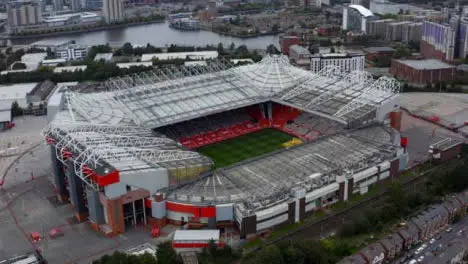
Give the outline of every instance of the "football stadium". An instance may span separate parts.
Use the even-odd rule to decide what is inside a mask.
[[[383,77],[376,79],[366,72],[344,72],[338,67],[328,67],[316,74],[291,65],[285,56],[267,56],[259,63],[235,67],[225,60],[208,61],[207,66],[169,67],[149,72],[109,79],[103,83],[99,91],[76,92],[71,86],[58,89],[48,102],[48,125],[42,132],[51,149],[56,189],[61,200],[72,202],[77,220],[90,222],[92,227],[108,235],[122,233],[138,224],[187,224],[193,228],[234,226],[243,237],[261,232],[282,223],[297,223],[308,214],[342,200],[346,200],[354,193],[366,193],[370,187],[380,181],[394,177],[405,168],[408,157],[405,147],[407,143],[399,134],[400,122],[399,83],[391,78]]]

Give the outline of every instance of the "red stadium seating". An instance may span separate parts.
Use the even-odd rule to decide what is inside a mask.
[[[268,119],[264,117],[263,108],[258,105],[248,107],[229,111],[180,123],[157,129],[157,131],[170,137],[178,141],[187,148],[194,149],[207,145],[215,143],[271,127],[287,133],[304,140],[313,140],[321,135],[331,133],[339,129],[341,125],[330,120],[307,113],[303,113],[299,110],[291,107],[273,103],[272,106],[272,118]]]

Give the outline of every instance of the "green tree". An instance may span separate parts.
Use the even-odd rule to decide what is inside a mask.
[[[26,64],[25,64],[21,62],[17,62],[12,65],[12,70],[18,70],[25,69],[27,68]]]
[[[128,42],[126,43],[122,46],[122,51],[124,55],[132,55],[133,53],[133,47],[131,43]]]
[[[180,263],[177,254],[173,248],[171,242],[168,241],[158,245],[158,249],[157,252],[156,257],[158,260],[158,264],[175,264]]]
[[[15,100],[12,104],[11,109],[12,117],[20,116],[23,115],[23,109],[20,107],[19,106],[18,102]]]
[[[236,50],[235,49],[235,44],[233,43],[232,42],[229,49],[232,51]]]
[[[331,45],[330,52],[331,53],[335,53],[335,48],[332,46]]]
[[[411,56],[411,52],[409,48],[405,45],[400,45],[394,52],[393,57],[397,59],[403,58],[407,58],[407,57]]]
[[[282,255],[280,250],[276,245],[272,244],[267,246],[256,255],[256,263],[263,264],[285,264],[285,262]]]
[[[292,245],[284,249],[282,249],[282,255],[285,263],[304,264],[306,259],[305,253],[298,248],[297,248]]]
[[[222,43],[219,43],[217,47],[217,49],[216,49],[219,54],[223,54],[224,52],[224,47]]]
[[[274,24],[271,29],[272,32],[279,32],[279,25],[278,24]]]
[[[275,45],[271,44],[267,46],[266,51],[269,54],[278,54],[280,53],[276,47]]]

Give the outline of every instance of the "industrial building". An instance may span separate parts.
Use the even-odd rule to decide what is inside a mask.
[[[352,4],[343,8],[343,24],[342,26],[343,30],[349,30],[353,31],[366,32],[367,21],[373,20],[377,20],[379,18],[373,14],[370,10],[360,5],[354,5]]]
[[[296,223],[312,212],[341,200],[346,200],[354,193],[366,193],[371,186],[382,180],[397,177],[399,172],[405,168],[408,155],[399,135],[399,83],[392,78],[382,77],[376,80],[368,73],[361,71],[344,72],[340,67],[329,66],[316,73],[293,66],[285,56],[267,56],[259,63],[235,67],[225,60],[210,61],[205,65],[178,68],[170,67],[140,74],[113,78],[105,82],[106,92],[80,93],[67,89],[56,91],[47,104],[49,123],[42,133],[51,149],[56,190],[60,200],[72,202],[77,220],[89,221],[92,227],[108,235],[122,233],[139,223],[163,225],[167,223],[184,224],[198,228],[209,227],[235,226],[242,238],[284,223]],[[281,130],[303,139],[304,143],[234,164],[228,167],[212,169],[213,160],[195,151],[197,147],[266,128]]]
[[[363,71],[365,66],[365,55],[356,53],[352,54],[353,53],[331,53],[327,54],[319,54],[311,56],[311,62],[310,67],[311,71],[316,73],[319,72],[327,67],[331,66],[335,66],[340,68],[344,72],[349,72],[358,70],[359,71]]]
[[[434,59],[414,60],[397,60],[393,59],[391,63],[390,73],[400,79],[403,79],[411,83],[420,84],[435,83],[441,81],[448,83],[454,80],[455,78],[456,67],[439,60]]]

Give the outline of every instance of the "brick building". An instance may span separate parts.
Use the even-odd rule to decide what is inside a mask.
[[[375,58],[384,56],[390,58],[391,58],[394,52],[394,49],[390,47],[368,47],[370,48],[365,48],[364,51],[366,55],[366,59],[369,61],[373,61]]]
[[[426,84],[427,82],[434,83],[440,81],[450,82],[454,80],[455,76],[456,67],[454,66],[435,59],[426,59],[424,60],[392,60],[391,64],[390,73],[395,76],[399,79],[403,79],[411,83],[422,84]]]

